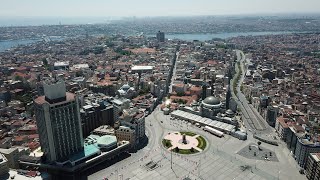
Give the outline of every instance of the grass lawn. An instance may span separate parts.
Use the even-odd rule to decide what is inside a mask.
[[[185,134],[189,136],[194,136],[198,134],[191,132],[179,132],[182,134],[180,135]]]
[[[203,150],[206,148],[206,140],[201,136],[200,136],[195,139],[197,139],[199,143],[197,147]]]
[[[164,147],[168,148],[172,147],[171,141],[166,139],[164,139],[163,138],[162,143]]]
[[[190,149],[179,149],[179,152],[176,152],[175,149],[172,149],[172,151],[180,154],[192,154],[200,152],[195,149],[194,148],[192,152]]]

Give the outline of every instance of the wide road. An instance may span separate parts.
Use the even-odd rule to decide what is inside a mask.
[[[172,93],[172,87],[174,82],[176,78],[176,69],[178,61],[179,55],[179,51],[178,53],[177,51],[176,56],[175,64],[173,64],[174,68],[173,66],[173,71],[171,79],[171,82],[169,88],[169,94]]]
[[[276,179],[291,180],[305,180],[305,176],[299,174],[293,158],[289,156],[288,148],[280,146],[276,147],[267,144],[263,144],[264,147],[274,150],[280,162],[273,162],[258,160],[248,159],[238,155],[237,152],[251,143],[255,143],[254,139],[250,138],[246,141],[242,141],[228,135],[226,135],[221,139],[196,127],[188,123],[178,120],[172,119],[168,116],[164,115],[159,106],[146,118],[146,133],[149,140],[148,145],[137,152],[131,154],[131,156],[108,167],[93,172],[88,176],[88,180],[104,179],[115,180],[122,180],[126,179],[139,180],[160,180],[165,179],[180,180],[186,178],[204,180],[210,179],[215,180],[223,179],[228,180],[232,180],[236,179],[243,180],[247,179],[272,180]],[[201,153],[193,155],[179,155],[171,153],[162,146],[162,139],[165,134],[177,131],[189,131],[194,132],[204,137],[207,141],[207,148]],[[151,161],[158,163],[154,170],[150,170],[144,166]],[[240,166],[249,166],[252,170],[241,170]],[[170,82],[172,86],[174,81]]]
[[[236,88],[236,92],[232,92],[232,94],[236,100],[241,111],[243,116],[243,120],[246,127],[248,127],[255,133],[260,133],[258,134],[264,133],[268,133],[272,132],[272,128],[268,125],[264,119],[258,112],[248,101],[245,96],[241,91],[241,85],[242,85],[245,78],[245,76],[247,68],[245,64],[246,58],[246,57],[242,51],[238,50],[236,50],[237,58],[237,62],[239,62],[240,63],[236,65],[236,73],[235,77],[240,76],[239,81]],[[233,83],[231,83],[231,91],[233,91]],[[242,72],[241,74],[239,73]]]

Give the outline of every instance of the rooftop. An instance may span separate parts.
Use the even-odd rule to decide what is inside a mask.
[[[210,96],[206,98],[203,100],[203,103],[210,105],[216,105],[220,104],[220,100],[213,96]]]
[[[72,162],[76,162],[89,157],[95,154],[100,153],[100,151],[98,147],[97,148],[96,144],[92,144],[88,145],[84,146],[84,147],[83,151],[80,152],[70,157],[69,160]]]
[[[310,153],[310,154],[315,161],[318,162],[320,161],[320,153]]]
[[[133,71],[150,70],[153,70],[154,66],[134,66],[130,69]]]
[[[60,62],[56,62],[55,61],[54,66],[68,66],[69,65],[69,61],[62,61]]]
[[[52,104],[55,105],[56,105],[68,102],[74,101],[75,99],[75,94],[67,92],[66,93],[66,100],[61,102],[55,103]],[[45,96],[41,96],[37,98],[33,101],[36,103],[40,105],[41,105],[46,103],[51,104],[45,100]]]
[[[116,136],[106,135],[104,136],[100,136],[102,137],[98,138],[97,143],[99,145],[106,145],[113,144],[117,142],[117,140]]]

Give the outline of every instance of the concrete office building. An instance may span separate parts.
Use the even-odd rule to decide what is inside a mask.
[[[165,40],[165,33],[160,31],[158,31],[158,33],[156,35],[158,41],[160,42],[164,42]]]
[[[111,103],[107,103],[105,100],[102,105],[99,106],[103,109],[100,110],[101,114],[101,120],[103,125],[109,125],[113,126],[115,122],[114,119],[114,112],[113,105]]]
[[[267,109],[266,120],[269,125],[273,127],[275,127],[277,117],[279,110],[280,109],[276,106],[268,106]]]
[[[82,133],[80,118],[78,98],[74,94],[66,92],[66,87],[64,82],[58,82],[54,84],[44,84],[44,96],[39,97],[34,100],[36,120],[38,129],[40,142],[41,146],[46,162],[62,162],[68,159],[72,155],[82,150],[83,150],[84,143]]]
[[[82,124],[83,136],[86,137],[89,135],[90,135],[91,131],[100,126],[101,124],[99,120],[99,113],[98,109],[94,107],[91,105],[85,105],[87,106],[83,106],[81,110],[80,108],[80,115]]]
[[[95,106],[91,105],[87,105],[83,106],[80,110],[80,115],[82,124],[83,136],[86,137],[95,129],[103,125],[108,125],[112,126],[114,125],[114,121],[113,108],[112,104],[105,102],[103,102],[98,105],[99,104],[95,104]]]
[[[294,155],[297,162],[300,167],[305,168],[306,163],[309,153],[320,153],[320,146],[319,142],[316,141],[311,139],[310,141],[308,136],[307,138],[298,138],[298,139]]]
[[[310,153],[308,156],[307,161],[305,167],[305,173],[308,180],[320,180],[320,153]]]

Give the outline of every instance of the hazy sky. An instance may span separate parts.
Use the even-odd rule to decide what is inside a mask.
[[[0,17],[21,16],[58,16],[63,17],[86,16],[168,16],[199,15],[223,15],[246,14],[287,13],[320,13],[320,0],[49,0],[0,0]]]

